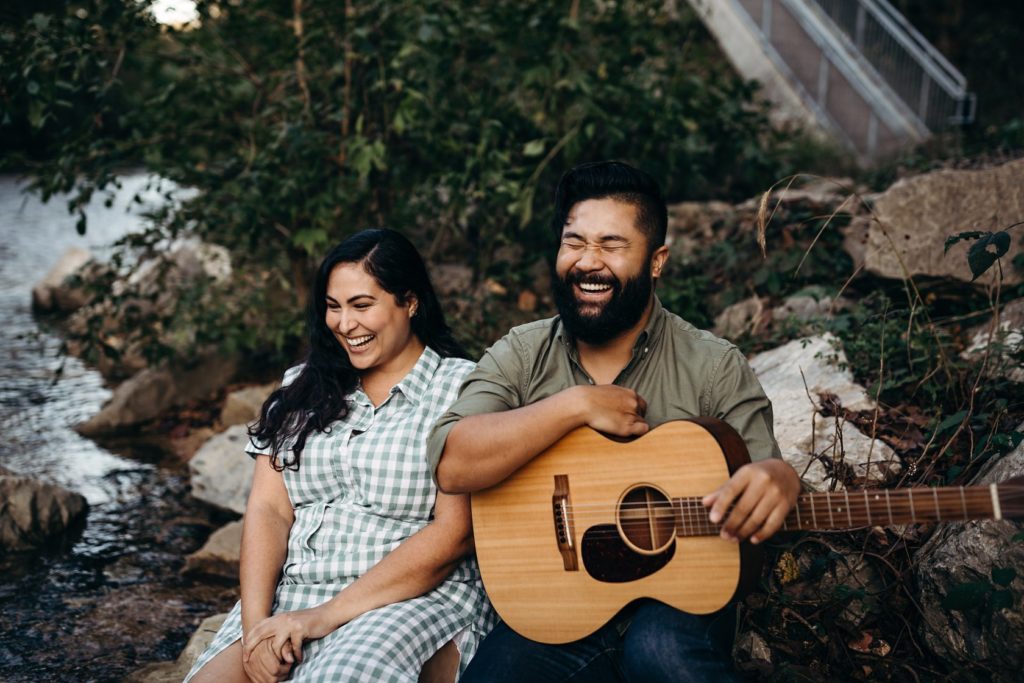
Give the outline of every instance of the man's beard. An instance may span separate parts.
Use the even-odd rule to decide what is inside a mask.
[[[599,345],[607,342],[635,325],[641,318],[649,301],[653,287],[649,261],[638,276],[630,279],[623,286],[615,277],[569,272],[563,279],[556,274],[553,280],[553,296],[563,324],[574,338],[588,344]],[[596,314],[588,315],[581,312],[581,304],[576,298],[572,287],[578,283],[607,284],[612,286],[611,298]]]

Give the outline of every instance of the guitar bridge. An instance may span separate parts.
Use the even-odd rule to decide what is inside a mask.
[[[568,475],[555,475],[554,479],[555,487],[552,499],[552,509],[556,540],[563,562],[565,571],[578,571],[578,557],[576,549],[575,534],[571,510]]]

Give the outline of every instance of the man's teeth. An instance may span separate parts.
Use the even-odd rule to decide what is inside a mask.
[[[579,283],[579,287],[585,291],[592,292],[598,292],[605,291],[611,289],[611,285],[607,284],[591,283]]]
[[[374,335],[366,335],[362,336],[353,338],[346,338],[349,345],[353,347],[356,347],[364,345],[374,338]]]

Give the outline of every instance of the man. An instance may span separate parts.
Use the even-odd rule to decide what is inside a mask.
[[[560,316],[517,327],[489,349],[463,385],[459,399],[436,425],[427,450],[440,488],[447,492],[472,492],[496,485],[570,431],[582,425],[619,437],[639,436],[666,421],[703,415],[725,419],[743,438],[753,460],[703,499],[724,538],[760,543],[779,529],[800,491],[798,475],[780,457],[772,432],[771,405],[742,355],[732,344],[699,330],[662,308],[653,290],[669,255],[666,245],[667,207],[657,183],[647,174],[620,162],[600,162],[576,167],[563,177],[556,192],[554,226],[560,237],[552,289]],[[531,642],[500,624],[481,646],[463,681],[505,681],[716,681],[731,680],[729,609],[710,615],[687,615],[656,601],[646,600],[627,608],[594,635],[562,646]]]

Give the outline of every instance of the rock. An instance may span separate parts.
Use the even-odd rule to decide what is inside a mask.
[[[169,439],[162,445],[171,451],[180,462],[188,462],[202,446],[217,433],[213,428],[205,426],[191,428],[184,434],[177,435],[172,431]]]
[[[64,286],[64,280],[78,271],[93,258],[89,251],[78,247],[71,247],[64,252],[58,261],[43,278],[32,290],[32,300],[33,308],[39,311],[51,311],[59,308],[54,294]],[[73,306],[71,298],[66,298],[63,306]],[[59,310],[73,310],[61,306]]]
[[[843,408],[857,411],[873,409],[875,405],[861,386],[855,383],[849,369],[839,369],[846,364],[845,354],[834,346],[835,338],[827,334],[822,336],[800,339],[755,356],[750,362],[773,406],[775,435],[783,456],[800,474],[805,484],[814,490],[827,490],[841,468],[847,468],[854,477],[867,481],[880,481],[901,468],[895,452],[880,440],[867,437],[849,423],[822,415],[821,394],[833,396]]]
[[[989,375],[1004,377],[1019,383],[1024,383],[1024,368],[1013,356],[1022,349],[1024,342],[1024,297],[1007,303],[1001,310],[998,329],[993,332],[992,337],[994,353],[989,358]],[[991,323],[987,323],[967,331],[968,346],[961,355],[964,360],[980,362],[988,345]]]
[[[764,638],[754,631],[747,631],[739,635],[733,646],[733,659],[737,668],[741,671],[749,673],[768,674],[773,671],[772,658],[772,651]]]
[[[182,357],[192,358],[218,353],[213,346],[201,346],[189,315],[175,315],[185,292],[190,306],[199,308],[214,305],[219,295],[219,287],[228,281],[232,272],[229,253],[224,247],[189,239],[175,241],[167,250],[139,263],[126,278],[113,279],[107,295],[75,311],[68,321],[68,350],[95,365],[106,378],[120,380],[131,376],[147,365],[147,346],[155,339]],[[135,320],[142,322],[134,326],[125,324],[126,311]]]
[[[767,319],[768,313],[765,309],[764,301],[756,295],[731,305],[724,309],[715,319],[712,331],[715,335],[728,339],[735,339],[759,329]]]
[[[176,661],[150,664],[136,671],[125,678],[125,683],[180,683],[188,673],[195,662],[212,641],[229,614],[225,613],[209,617],[202,622]]]
[[[1024,544],[1013,538],[1021,532],[1021,524],[1007,521],[986,520],[951,524],[941,527],[917,553],[914,563],[919,602],[924,616],[919,627],[923,641],[936,656],[950,663],[961,662],[992,671],[994,681],[1017,681],[1024,666],[1024,613],[1020,608],[1024,595]],[[980,485],[1002,482],[1011,477],[1024,475],[1024,442],[1014,450],[996,461],[976,483]],[[978,594],[974,596],[975,608],[956,610],[944,608],[941,603],[955,591],[963,591],[965,584],[977,584]],[[1006,586],[998,585],[992,578],[993,569],[1011,569],[1017,572]],[[1000,608],[992,602],[999,590],[1009,605]],[[1023,423],[1016,430],[1024,431]]]
[[[840,298],[834,301],[827,296],[819,297],[807,295],[796,295],[785,299],[782,304],[772,310],[772,319],[778,321],[795,320],[802,323],[831,318],[834,310],[840,310],[849,305],[850,301]]]
[[[88,507],[86,499],[81,495],[58,486],[28,477],[14,475],[5,471],[0,476],[0,550],[20,551],[39,547],[58,537],[70,528],[76,526],[84,520]]]
[[[76,427],[80,434],[91,436],[113,433],[157,417],[168,409],[195,399],[209,397],[232,380],[237,368],[237,359],[212,356],[204,359],[188,370],[179,370],[146,368],[133,376],[115,389],[112,396],[99,413]]]
[[[218,507],[243,514],[251,485],[254,462],[245,452],[249,439],[246,426],[236,425],[210,439],[189,462],[193,496]]]
[[[237,582],[239,575],[239,564],[243,522],[239,520],[230,523],[214,532],[199,550],[187,556],[183,574],[194,576],[202,575],[225,579]]]
[[[240,424],[248,424],[258,419],[262,407],[269,395],[280,385],[276,382],[263,385],[246,387],[229,393],[226,398],[219,417],[220,424],[225,427]]]
[[[941,170],[900,180],[876,198],[873,211],[878,220],[871,223],[864,257],[866,270],[882,277],[901,279],[908,274],[948,278],[969,282],[972,278],[966,255],[971,242],[960,242],[944,254],[944,240],[951,235],[970,230],[995,232],[1021,220],[1024,214],[1024,159],[1018,159],[995,167],[981,170]],[[1011,247],[1003,259],[1004,286],[1024,282],[1024,275],[1007,265],[1024,250],[1018,233],[1011,232]],[[995,267],[980,278],[978,282],[992,282],[996,272]]]

